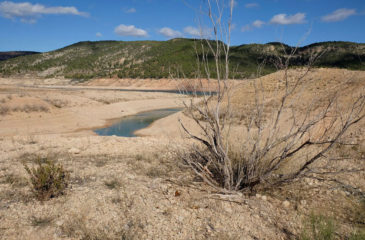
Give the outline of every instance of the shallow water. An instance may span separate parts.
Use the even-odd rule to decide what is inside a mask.
[[[59,86],[32,86],[32,88],[36,88],[57,89],[61,89],[67,91],[91,90],[98,91],[96,90],[107,91],[111,91],[132,92],[140,92],[161,93],[171,93],[187,95],[202,96],[207,95],[205,96],[216,95],[216,91],[191,91],[173,90],[153,89],[131,89],[111,88],[92,88],[88,87],[76,88],[71,88]],[[20,85],[24,87],[29,87],[26,85]]]
[[[148,127],[152,123],[157,120],[165,117],[182,110],[182,108],[171,108],[167,109],[161,109],[144,112],[122,118],[121,120],[108,127],[94,130],[94,132],[101,136],[111,136],[116,135],[114,136],[131,137],[137,137],[134,133],[136,131]]]

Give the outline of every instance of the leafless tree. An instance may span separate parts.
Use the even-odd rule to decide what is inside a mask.
[[[191,167],[198,176],[211,186],[224,193],[242,190],[250,191],[255,188],[265,186],[271,186],[296,179],[306,174],[311,166],[315,165],[342,137],[350,127],[364,118],[365,99],[364,90],[358,96],[354,96],[349,106],[345,109],[338,100],[340,96],[334,91],[329,91],[320,98],[303,100],[303,96],[308,83],[308,76],[316,59],[320,57],[321,53],[313,54],[307,65],[299,70],[290,70],[290,63],[298,48],[285,53],[283,57],[278,57],[274,62],[281,74],[277,87],[271,87],[261,78],[245,81],[250,83],[252,87],[252,94],[245,97],[252,100],[251,107],[237,109],[232,103],[232,93],[239,90],[237,86],[231,87],[229,83],[231,74],[229,65],[230,45],[234,0],[227,1],[221,0],[206,0],[206,15],[212,27],[213,36],[203,36],[197,43],[198,70],[207,81],[203,85],[203,80],[188,89],[182,85],[182,90],[195,90],[204,85],[210,89],[215,85],[215,92],[207,92],[199,97],[199,101],[193,100],[186,104],[186,115],[193,119],[200,132],[193,132],[191,128],[182,121],[181,125],[187,135],[196,141],[189,150],[180,155],[184,162]],[[240,111],[239,124],[234,124],[237,118],[237,111]],[[208,57],[212,55],[213,65]],[[289,166],[291,170],[283,170]]]

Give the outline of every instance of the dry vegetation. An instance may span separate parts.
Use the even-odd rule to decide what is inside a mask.
[[[206,1],[206,17],[214,29],[213,41],[205,38],[205,43],[198,46],[202,53],[198,55],[199,66],[202,65],[201,77],[212,81],[211,76],[216,77],[217,87],[215,94],[204,94],[199,101],[187,103],[185,113],[194,121],[200,131],[195,133],[181,121],[181,125],[188,137],[198,142],[185,151],[180,152],[180,157],[195,173],[199,177],[216,190],[223,193],[233,193],[237,191],[255,192],[264,189],[272,189],[285,183],[292,182],[314,172],[319,174],[331,171],[325,167],[331,164],[320,164],[332,148],[338,144],[345,144],[341,139],[352,126],[362,121],[365,117],[365,87],[362,79],[343,78],[339,84],[329,80],[329,87],[311,89],[317,84],[310,77],[312,68],[316,61],[324,55],[320,52],[312,53],[306,66],[297,70],[291,70],[292,60],[299,48],[286,49],[283,44],[282,49],[286,54],[270,60],[279,70],[273,80],[267,83],[263,77],[242,83],[245,95],[234,86],[231,90],[228,82],[231,75],[229,58],[230,54],[230,40],[232,16],[234,5],[234,1]],[[234,96],[244,96],[243,102],[234,102]],[[192,89],[182,84],[184,92]],[[265,65],[264,61],[258,68],[258,73]],[[209,59],[215,59],[213,67]],[[227,3],[230,7],[225,13]],[[364,171],[362,167],[356,171]]]

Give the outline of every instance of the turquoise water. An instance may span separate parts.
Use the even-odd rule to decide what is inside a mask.
[[[123,118],[119,121],[112,125],[108,127],[94,130],[94,132],[101,136],[111,136],[116,135],[114,136],[131,137],[137,137],[134,134],[135,131],[148,127],[152,123],[157,120],[165,117],[182,110],[182,108],[171,108],[169,109],[161,109],[144,112],[135,115],[129,116]]]

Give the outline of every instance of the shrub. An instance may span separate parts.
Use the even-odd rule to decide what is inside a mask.
[[[113,179],[109,181],[105,181],[104,183],[107,188],[113,190],[111,189],[116,189],[120,187],[121,185],[121,184],[117,179]]]
[[[358,205],[357,205],[355,214],[354,219],[354,223],[359,225],[365,227],[365,198],[363,198]],[[365,236],[365,231],[364,234]]]
[[[349,240],[365,240],[365,229],[364,231],[356,232],[352,233],[350,237],[349,236]]]
[[[216,0],[218,7],[211,7],[210,0],[205,4],[214,34],[213,40],[209,40],[203,33],[200,38],[210,47],[202,47],[203,53],[197,55],[197,69],[202,69],[198,78],[216,82],[215,92],[206,93],[196,101],[188,101],[184,102],[186,108],[184,112],[196,125],[196,129],[180,121],[181,126],[188,138],[196,140],[186,154],[182,153],[181,160],[193,170],[195,174],[220,193],[231,193],[235,191],[253,192],[265,189],[271,189],[282,184],[294,181],[304,176],[330,167],[328,163],[319,169],[318,165],[323,164],[325,155],[338,143],[350,127],[365,118],[365,96],[364,92],[354,93],[351,97],[351,101],[342,101],[339,93],[332,88],[325,88],[326,92],[313,89],[313,99],[304,100],[303,92],[310,88],[313,80],[308,76],[317,58],[321,57],[321,53],[315,54],[308,60],[306,66],[297,70],[292,70],[292,61],[297,49],[288,50],[288,56],[271,59],[281,73],[273,77],[272,81],[279,81],[275,85],[262,78],[257,78],[251,81],[245,81],[244,88],[230,83],[231,70],[230,65],[232,57],[230,50],[230,35],[233,7],[233,0],[230,1],[230,10],[223,14],[224,10],[218,8],[227,4],[225,0]],[[188,91],[191,86],[181,84],[181,91]],[[260,75],[262,65],[266,65],[266,59],[258,67],[258,75]],[[222,21],[222,14],[227,16],[227,22]],[[193,96],[198,96],[198,92],[194,89]],[[215,65],[212,65],[210,59],[214,59]],[[345,80],[343,84],[349,84],[349,80]],[[204,86],[204,82],[200,81],[199,85]],[[242,116],[235,120],[235,115]],[[242,88],[243,92],[239,94]]]
[[[56,164],[55,161],[48,159],[43,159],[37,158],[37,167],[30,168],[24,164],[25,169],[30,177],[30,181],[32,185],[33,191],[37,199],[42,201],[62,195],[68,185],[69,178],[69,174],[66,172],[61,164]]]
[[[0,115],[4,115],[8,114],[9,110],[10,110],[9,107],[5,106],[0,106]]]
[[[305,229],[302,233],[300,239],[303,240],[308,240],[312,239],[319,240],[330,240],[335,238],[335,225],[332,219],[325,217],[321,215],[316,215],[312,214],[309,219],[307,225]]]

